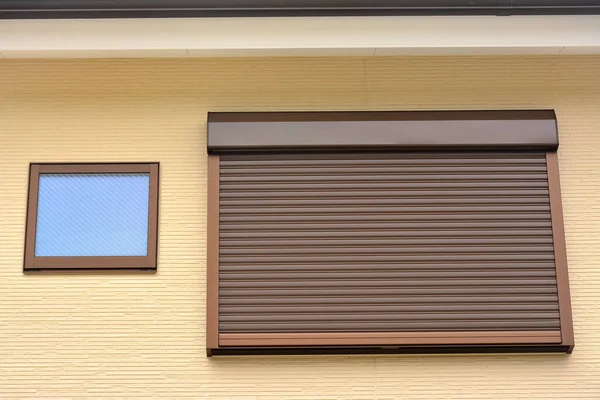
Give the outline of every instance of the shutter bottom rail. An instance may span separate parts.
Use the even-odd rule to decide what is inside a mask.
[[[561,331],[555,331],[492,331],[470,332],[358,332],[312,333],[225,333],[219,334],[219,347],[289,347],[312,346],[419,346],[442,345],[515,345],[527,344],[531,345],[544,344],[561,344]]]

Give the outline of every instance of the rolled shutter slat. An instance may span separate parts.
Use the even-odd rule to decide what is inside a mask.
[[[525,196],[548,198],[548,190],[542,189],[529,190],[523,189],[487,190],[411,190],[407,190],[367,191],[369,192],[341,189],[334,192],[328,189],[324,189],[320,191],[278,191],[274,190],[270,191],[239,191],[223,193],[221,199],[235,199],[240,198],[244,200],[254,199],[291,198],[298,200],[306,198],[322,198],[325,190],[329,198],[334,199],[338,197],[383,198],[391,197],[398,200],[416,198],[429,199],[444,198],[458,196],[462,198],[467,198],[483,196],[489,196],[526,198]]]
[[[361,305],[354,304],[340,305],[315,305],[311,306],[307,305],[301,306],[295,305],[261,306],[247,307],[243,305],[229,306],[225,305],[221,309],[229,315],[248,315],[266,313],[273,315],[296,313],[300,314],[327,313],[343,314],[370,313],[403,312],[423,313],[424,312],[441,312],[450,311],[454,312],[507,311],[555,311],[553,304],[517,304],[507,303],[483,304],[463,304],[441,305],[419,305],[411,304],[407,305],[389,304]]]
[[[255,271],[267,272],[272,271],[287,271],[286,273],[301,271],[303,273],[307,273],[312,271],[329,272],[335,273],[339,271],[351,273],[357,272],[374,271],[386,271],[391,272],[414,271],[424,272],[432,270],[445,271],[465,271],[475,270],[491,272],[499,270],[509,272],[515,270],[549,270],[554,271],[553,262],[513,262],[509,263],[497,262],[480,262],[478,263],[459,261],[457,262],[406,263],[390,262],[392,263],[378,263],[374,262],[362,263],[330,263],[322,265],[311,263],[302,263],[271,265],[259,265],[242,263],[221,265],[220,271],[222,274],[237,273],[245,273]]]
[[[342,306],[351,310],[358,310],[371,304],[375,304],[379,307],[384,306],[410,307],[415,310],[425,307],[469,307],[473,310],[483,307],[493,306],[494,304],[519,305],[525,307],[529,305],[541,305],[553,310],[557,299],[556,295],[544,294],[512,295],[509,300],[505,296],[491,295],[456,295],[446,296],[437,294],[432,296],[403,294],[395,296],[376,295],[366,298],[359,294],[352,294],[345,296],[321,296],[301,297],[291,294],[279,296],[277,305],[273,305],[273,300],[268,296],[252,295],[246,295],[238,297],[233,296],[221,300],[221,309],[237,312],[229,307],[240,306],[247,312],[263,312],[268,310],[264,307],[275,308],[297,306],[316,306],[320,308],[324,306],[330,307],[337,306]],[[248,302],[247,296],[252,296],[252,301]]]
[[[551,229],[551,222],[544,220],[540,221],[506,221],[464,222],[460,221],[454,222],[431,222],[409,223],[390,222],[372,223],[347,223],[343,222],[335,223],[321,223],[301,222],[290,224],[264,223],[250,224],[246,224],[222,222],[221,226],[227,226],[227,230],[221,231],[221,236],[224,237],[229,233],[234,233],[243,232],[249,235],[261,234],[265,233],[279,237],[280,233],[298,232],[309,233],[314,235],[321,234],[327,230],[332,230],[341,231],[348,234],[352,234],[369,230],[376,229],[409,232],[420,232],[425,229],[443,230],[454,229],[473,229],[492,228],[501,229],[501,232],[507,232],[507,228],[516,229],[535,229],[542,228]]]
[[[367,215],[363,212],[359,212],[334,215],[324,212],[310,215],[292,214],[266,215],[258,213],[250,216],[242,215],[227,215],[219,217],[221,222],[252,222],[263,223],[265,222],[286,224],[292,222],[321,222],[342,223],[346,222],[350,223],[357,222],[365,223],[378,222],[402,222],[413,221],[434,222],[438,221],[442,222],[464,222],[470,220],[484,222],[489,222],[522,221],[523,226],[528,226],[527,223],[541,221],[548,223],[547,216],[548,212],[542,212],[502,213],[491,211],[484,213],[466,210],[462,213],[456,212],[447,212],[410,214],[410,213],[401,214],[392,212],[384,213],[379,212]]]
[[[323,182],[297,183],[282,182],[272,183],[255,183],[248,184],[237,182],[221,182],[221,188],[225,189],[248,190],[254,190],[258,192],[268,190],[288,190],[309,189],[313,190],[318,189],[328,191],[332,189],[351,189],[360,190],[365,189],[388,190],[408,190],[419,189],[434,190],[457,189],[481,189],[494,188],[498,189],[511,188],[548,188],[548,182],[543,180],[527,181],[470,181],[466,180],[448,181],[440,181],[427,182],[423,181],[403,182],[388,182],[384,181],[376,182],[341,182],[337,181]]]
[[[474,331],[507,330],[513,331],[558,330],[560,326],[558,319],[512,320],[498,321],[487,320],[455,321],[439,320],[428,322],[419,322],[403,321],[393,318],[393,322],[367,321],[345,321],[335,322],[319,321],[279,322],[234,322],[222,323],[222,332],[231,333],[266,331],[277,332],[345,332],[351,331],[358,332],[406,332],[455,331]]]
[[[256,297],[270,297],[274,304],[279,300],[272,297],[295,296],[301,297],[310,296],[362,297],[364,300],[378,296],[399,296],[413,295],[417,296],[458,295],[462,296],[466,295],[479,296],[484,295],[523,295],[546,294],[557,294],[556,285],[538,285],[534,287],[503,286],[499,287],[486,286],[485,288],[475,286],[465,287],[451,285],[447,287],[412,288],[408,287],[402,287],[392,288],[386,287],[373,290],[373,288],[360,288],[352,287],[343,289],[326,287],[314,288],[288,288],[284,289],[262,288],[220,288],[220,294],[224,300],[230,297],[246,298],[248,304],[252,304],[252,299]],[[506,296],[506,300],[511,302],[512,296]]]

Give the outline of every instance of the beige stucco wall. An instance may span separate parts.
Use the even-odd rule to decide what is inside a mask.
[[[600,57],[482,57],[478,58],[393,58],[301,59],[18,61],[0,61],[0,399],[13,399],[391,399],[600,399],[600,68]],[[272,110],[382,110],[555,108],[560,124],[560,159],[576,341],[575,352],[571,355],[350,356],[256,357],[206,358],[204,348],[206,177],[205,123],[206,111]],[[86,273],[22,274],[22,262],[28,162],[157,161],[161,163],[160,257],[158,273]]]

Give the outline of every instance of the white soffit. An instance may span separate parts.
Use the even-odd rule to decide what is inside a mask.
[[[414,17],[330,17],[262,18],[116,19],[40,20],[0,20],[0,58],[99,58],[226,57],[317,56],[380,56],[405,55],[600,54],[600,16],[514,16]]]

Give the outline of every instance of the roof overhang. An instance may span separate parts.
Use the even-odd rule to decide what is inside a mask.
[[[600,54],[600,15],[581,16],[519,16],[511,17],[471,16],[405,17],[399,16],[377,17],[219,18],[109,19],[88,19],[8,20],[0,21],[0,58],[187,58],[210,57],[370,56],[429,55],[553,55]]]

